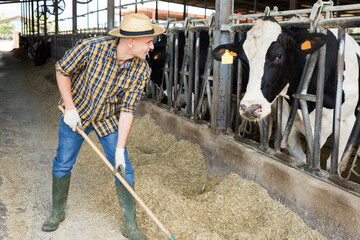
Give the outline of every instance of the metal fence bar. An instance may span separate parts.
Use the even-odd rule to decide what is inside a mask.
[[[359,27],[360,25],[360,17],[340,17],[342,18],[323,19],[319,20],[318,25],[320,27],[328,29],[329,28],[337,28],[339,27],[344,28]],[[279,22],[280,25],[284,27],[296,25],[297,27],[304,28],[310,28],[311,21],[308,19],[304,19],[306,20],[291,21],[287,21]],[[243,23],[245,24],[240,24],[226,25],[222,26],[224,30],[235,31],[247,31],[252,27],[254,23]]]
[[[350,5],[332,6],[328,6],[322,9],[322,13],[329,12],[347,11],[354,10],[359,10],[360,8],[360,4],[348,4]],[[270,13],[270,16],[276,17],[277,16],[288,16],[292,15],[309,14],[311,13],[312,9],[299,9],[299,10],[279,11],[274,11]],[[263,17],[265,13],[260,13],[258,14],[254,14],[236,15],[234,14],[229,17],[230,20],[234,20],[252,18],[256,18]]]
[[[173,88],[174,94],[174,107],[177,98],[178,88],[178,83],[179,81],[178,76],[179,70],[178,66],[179,56],[179,33],[175,34],[175,46],[174,67],[174,90]]]
[[[231,100],[231,90],[229,84],[227,84],[230,74],[230,66],[219,63],[217,60],[214,64],[213,73],[214,77],[213,88],[213,98],[212,113],[211,120],[212,118],[211,126],[214,131],[218,134],[225,134],[229,125],[229,119],[227,119],[228,114]],[[220,0],[215,2],[216,8],[214,30],[214,45],[219,45],[223,43],[228,43],[230,40],[230,33],[228,32],[222,31],[221,26],[231,21],[227,17],[231,15],[233,7],[233,2],[229,0]]]
[[[280,150],[281,152],[281,148],[282,130],[282,120],[283,102],[284,98],[281,96],[280,95],[277,99],[276,104],[276,126],[275,135],[274,150],[279,152]]]
[[[189,119],[192,115],[192,108],[193,96],[192,98],[193,92],[193,87],[194,81],[196,81],[198,80],[194,79],[194,67],[195,57],[193,53],[194,53],[194,32],[190,31],[188,32],[189,44],[189,56],[188,54],[189,60],[189,64],[187,69],[188,73],[187,82],[187,99],[186,104],[187,102],[186,110],[186,114]]]
[[[333,131],[332,144],[331,161],[331,165],[330,172],[336,175],[338,166],[337,167],[338,161],[340,132],[341,116],[342,93],[344,65],[345,42],[345,29],[339,29],[338,34],[339,43],[338,56],[337,80],[335,105],[333,119]]]
[[[313,162],[312,167],[316,169],[321,167],[320,166],[320,161],[321,133],[322,119],[322,115],[324,92],[325,68],[326,48],[326,47],[326,43],[325,45],[321,47],[319,55],[318,66],[317,84],[316,95],[315,121],[314,129]],[[322,33],[326,34],[326,31],[322,31]]]
[[[235,120],[235,135],[239,136],[240,117],[240,112],[239,114],[241,96],[242,82],[242,77],[243,69],[242,64],[240,60],[236,60],[238,61],[238,72],[236,80],[237,78],[236,97],[236,101]]]
[[[200,83],[199,79],[200,75],[199,73],[200,57],[200,34],[201,33],[197,32],[195,34],[195,54],[194,81],[195,81],[194,88],[194,107],[193,111],[194,111],[193,115],[196,120],[197,118],[197,117],[195,113],[198,105],[199,103],[199,87]]]
[[[168,41],[167,46],[168,51],[166,52],[168,58],[169,56],[169,60],[168,69],[169,67],[168,74],[169,78],[168,80],[167,91],[168,97],[167,95],[168,101],[168,107],[171,108],[173,104],[173,91],[174,73],[174,50],[173,52],[174,46],[174,34],[172,33],[171,32],[168,36],[169,39],[166,41]]]

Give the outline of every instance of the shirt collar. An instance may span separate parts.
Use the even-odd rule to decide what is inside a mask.
[[[127,68],[136,67],[141,60],[140,58],[136,57],[133,58],[128,60],[122,65],[118,67],[122,68]],[[120,38],[115,38],[115,40],[113,44],[113,50],[110,57],[116,61],[119,64],[116,57],[116,48],[119,42]]]

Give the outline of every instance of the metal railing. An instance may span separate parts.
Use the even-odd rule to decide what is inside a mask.
[[[178,27],[169,27],[167,35],[170,40],[168,50],[168,63],[164,70],[167,86],[173,86],[175,91],[167,87],[167,98],[159,87],[160,94],[156,94],[152,97],[158,102],[164,102],[169,107],[179,110],[187,117],[195,120],[201,118],[199,114],[200,110],[205,104],[202,100],[208,98],[208,114],[212,111],[212,102],[217,100],[212,98],[212,58],[210,54],[212,49],[212,43],[210,43],[207,58],[200,59],[198,34],[202,31],[208,31],[211,40],[211,20],[206,19],[203,26],[196,26],[192,23],[181,22],[171,23]],[[275,137],[273,145],[275,151],[280,152],[286,143],[289,136],[298,107],[303,113],[306,132],[306,141],[309,161],[305,168],[317,175],[324,175],[320,168],[320,147],[321,125],[321,114],[324,84],[325,58],[326,46],[322,49],[307,57],[306,68],[302,76],[303,82],[298,88],[298,92],[295,96],[296,101],[289,119],[281,119],[282,106],[282,97],[277,100],[277,106]],[[239,15],[230,16],[231,24],[222,26],[222,31],[229,31],[232,35],[232,39],[241,38],[241,32],[249,30],[257,19],[266,15],[278,17],[286,17],[286,21],[279,20],[279,24],[285,27],[295,25],[299,27],[325,32],[326,28],[339,28],[339,40],[341,45],[344,40],[345,32],[343,28],[360,27],[360,17],[334,17],[338,11],[360,10],[360,4],[341,6],[316,6],[317,10],[311,9],[295,10],[278,12],[276,8],[270,13],[268,8],[263,14]],[[237,77],[236,85],[232,104],[237,107],[233,112],[228,126],[233,126],[227,132],[233,132],[236,139],[249,135],[252,129],[257,129],[256,125],[248,122],[241,118],[238,112],[242,91],[242,72],[241,65],[239,61],[236,67],[238,71],[233,72]],[[339,88],[334,118],[332,156],[330,172],[335,175],[338,171],[337,165],[340,122],[341,88]],[[178,55],[177,40],[179,32],[189,32],[186,39],[194,46],[186,45],[184,52],[192,51],[194,58],[185,53],[181,72],[177,70]],[[260,139],[259,149],[265,151],[269,148],[269,121],[265,119],[259,123]],[[318,64],[318,78],[319,78],[316,95],[307,95],[307,88],[316,64]],[[316,118],[314,131],[311,127],[307,105],[307,101],[316,102]],[[198,75],[199,61],[206,61],[206,69],[199,79]],[[340,77],[343,69],[343,56],[339,55],[338,72]],[[181,109],[177,100],[182,93],[187,98]],[[281,129],[281,121],[288,121],[285,133]],[[347,167],[348,171],[355,175],[354,167]],[[341,86],[342,79],[338,77],[338,86]],[[242,19],[246,19],[245,23],[236,23]],[[178,71],[182,80],[177,81]],[[357,134],[355,138],[350,144],[354,144]],[[192,66],[193,72],[188,71]],[[345,169],[342,163],[342,169]],[[212,119],[204,119],[210,121]]]

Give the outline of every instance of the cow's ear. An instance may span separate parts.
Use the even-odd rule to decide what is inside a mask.
[[[230,55],[234,57],[234,58],[239,56],[241,49],[241,45],[238,41],[238,43],[224,44],[218,46],[212,51],[212,55],[215,60],[220,61],[221,61],[223,55],[225,54],[226,50],[228,50]]]
[[[325,34],[319,33],[308,33],[305,38],[300,38],[300,41],[298,41],[299,45],[301,51],[305,52],[307,54],[312,53],[319,49],[325,44],[327,40],[327,36]]]

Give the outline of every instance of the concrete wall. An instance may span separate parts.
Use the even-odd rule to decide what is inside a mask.
[[[196,123],[162,108],[156,106],[145,100],[142,100],[137,109],[139,115],[149,114],[156,120],[162,129],[166,132],[174,134],[179,139],[185,139],[199,144],[202,148],[208,164],[209,170],[220,177],[224,176],[230,172],[234,172],[246,178],[254,180],[267,189],[270,195],[295,211],[311,226],[330,239],[360,239],[360,194],[343,189],[330,182],[325,178],[316,177],[292,164],[274,157],[277,154],[269,150],[268,154],[261,152],[256,149],[256,144],[250,142],[246,143],[241,143],[234,140],[232,136],[217,135],[213,134],[207,125]]]

